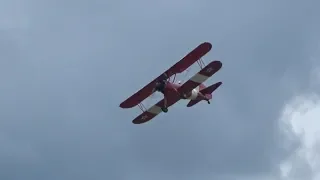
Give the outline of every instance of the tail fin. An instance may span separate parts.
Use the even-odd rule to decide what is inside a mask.
[[[201,89],[200,92],[205,96],[210,99],[212,99],[212,92],[216,90],[218,87],[222,85],[222,82],[217,82],[219,83],[216,83],[210,86],[203,89],[199,88]],[[187,105],[187,107],[190,107],[196,104],[202,100],[204,99],[197,99],[195,100],[191,100]]]

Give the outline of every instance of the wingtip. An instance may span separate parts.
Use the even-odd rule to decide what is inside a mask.
[[[203,42],[203,43],[198,46],[201,46],[207,48],[209,52],[212,48],[212,44],[209,42]]]
[[[207,45],[212,46],[212,44],[210,42],[206,41],[201,44],[203,45]]]
[[[133,124],[137,125],[142,123],[139,123],[133,120],[132,123]]]
[[[119,106],[120,108],[124,108],[123,105],[123,104],[122,102]]]
[[[220,70],[221,69],[223,65],[221,61],[217,60],[215,60],[211,63],[214,63],[216,67]]]
[[[125,103],[121,103],[119,106],[119,107],[124,109],[129,108],[131,107],[125,106]]]
[[[135,119],[135,120],[132,121],[133,124],[137,125],[145,123],[145,121],[143,121]]]

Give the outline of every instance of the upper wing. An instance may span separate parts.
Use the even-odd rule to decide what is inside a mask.
[[[163,108],[164,98],[157,103],[141,114],[132,121],[132,123],[137,124],[141,124],[149,121],[162,112],[161,106]],[[176,96],[168,98],[167,99],[167,107],[171,106],[180,100],[180,97]]]
[[[175,74],[183,72],[185,70],[211,50],[212,46],[210,43],[206,42],[201,44],[183,58],[162,74],[133,95],[120,104],[121,109],[122,108],[131,108],[137,105],[153,93],[152,89],[153,90],[155,82],[161,79],[165,79],[164,73],[165,75],[166,73],[168,77],[170,77]]]
[[[202,69],[196,74],[186,82],[178,89],[179,93],[183,93],[182,94],[190,91],[198,86],[205,81],[214,74],[221,69],[222,65],[223,64],[219,61],[213,61],[210,63]]]
[[[205,42],[201,44],[189,53],[187,55],[174,65],[172,67],[176,72],[177,73],[181,73],[184,71],[198,60],[206,54],[212,49],[212,47],[211,43],[207,42]]]

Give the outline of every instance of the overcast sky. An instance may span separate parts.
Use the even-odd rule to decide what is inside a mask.
[[[320,167],[316,157],[320,152],[319,139],[316,135],[320,128],[320,102],[317,97],[320,93],[320,10],[320,0],[211,0],[168,0],[156,1],[138,0],[132,1],[116,0],[0,0],[0,7],[0,159],[0,180],[7,180],[88,180],[151,180],[213,180],[248,180],[320,180]],[[147,124],[135,125],[130,122],[141,113],[138,109],[119,109],[120,103],[176,62],[199,44],[206,41],[211,42],[214,48],[203,58],[206,63],[216,59],[223,61],[223,68],[204,84],[209,85],[219,81],[225,83],[215,92],[211,105],[202,102],[188,109],[183,101],[170,108],[169,113],[160,115]],[[196,66],[186,75],[191,76],[199,70]]]

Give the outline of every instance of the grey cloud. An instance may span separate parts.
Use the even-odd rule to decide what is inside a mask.
[[[284,102],[290,95],[284,89],[280,78],[287,67],[287,75],[303,81],[310,66],[305,60],[308,56],[308,49],[314,45],[314,37],[319,26],[315,25],[318,14],[316,1],[299,2],[295,1],[249,1],[193,1],[179,2],[165,1],[153,4],[145,1],[47,1],[29,1],[29,11],[30,25],[14,40],[2,40],[1,51],[1,64],[8,63],[2,74],[7,77],[1,94],[5,94],[1,114],[1,131],[10,143],[16,143],[15,147],[25,147],[18,142],[30,145],[24,150],[30,153],[30,159],[24,160],[18,157],[9,159],[13,165],[9,166],[10,162],[1,164],[1,175],[6,179],[19,179],[24,176],[28,179],[139,179],[162,178],[173,179],[195,179],[222,175],[239,176],[264,176],[276,171],[275,166],[290,153],[281,148],[282,137],[276,124],[280,109]],[[224,84],[217,92],[212,105],[201,104],[187,111],[184,103],[179,104],[146,125],[134,126],[130,121],[141,112],[134,110],[123,110],[118,107],[119,103],[203,41],[210,41],[213,45],[213,51],[205,57],[206,63],[216,58],[224,62],[224,67],[209,83],[222,80]],[[2,158],[9,158],[8,152],[3,152]],[[196,72],[195,68],[189,75]]]

